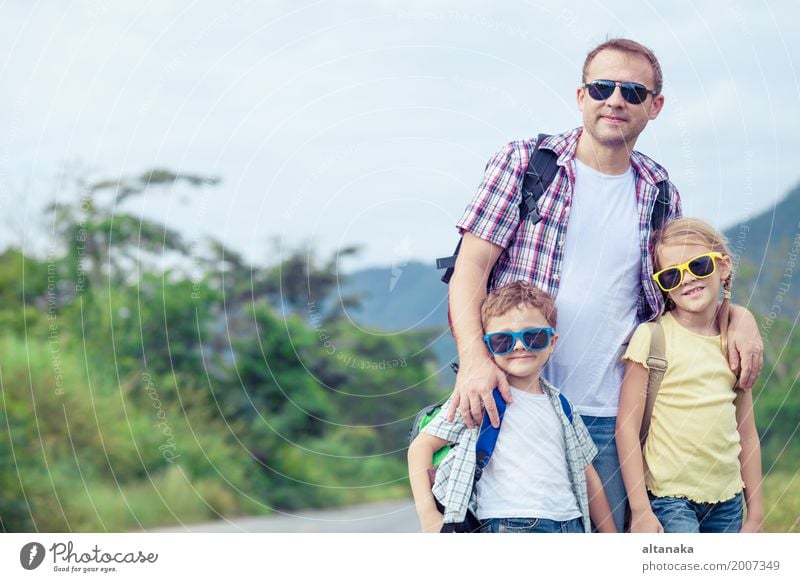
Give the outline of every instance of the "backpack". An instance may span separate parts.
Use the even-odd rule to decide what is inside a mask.
[[[640,442],[643,449],[649,432],[650,423],[655,402],[664,374],[667,368],[665,337],[663,326],[657,321],[646,323],[651,331],[651,340],[649,354],[647,362],[649,372],[646,399],[640,431]]]
[[[492,426],[488,413],[484,412],[476,447],[476,465],[473,485],[473,489],[482,476],[482,472],[490,462],[499,434],[507,404],[496,387],[493,391],[493,395],[498,411],[500,425],[496,428]],[[442,404],[434,404],[423,408],[416,416],[409,433],[409,443],[414,440],[423,428],[438,414],[442,412]],[[444,523],[441,533],[476,533],[482,524],[468,508],[464,521],[453,523]],[[429,479],[432,487],[435,480],[436,469],[454,445],[448,444],[433,453],[432,466],[429,472]],[[559,392],[559,399],[562,409],[570,424],[573,424],[573,414],[570,402]],[[437,509],[443,514],[445,510],[438,500],[434,497]]]
[[[666,357],[666,343],[663,327],[657,320],[646,324],[651,329],[651,340],[647,362],[649,372],[645,405],[639,435],[640,445],[643,451],[647,439],[655,401],[668,364]],[[632,517],[630,505],[626,504],[623,526],[623,531],[630,532],[631,521]]]
[[[538,211],[538,202],[552,183],[559,169],[557,162],[558,156],[554,151],[537,147],[551,135],[545,134],[538,134],[533,153],[530,157],[521,187],[521,201],[519,205],[519,214],[520,218],[518,228],[529,218],[532,225],[538,224],[543,218]],[[651,217],[651,229],[654,233],[663,225],[669,209],[670,201],[669,180],[663,180],[656,183],[658,193]],[[448,285],[453,274],[463,237],[458,242],[452,256],[436,258],[437,270],[446,270],[440,279]],[[491,289],[497,263],[495,263],[487,280],[487,289]]]

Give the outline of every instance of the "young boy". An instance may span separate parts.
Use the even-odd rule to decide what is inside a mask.
[[[446,414],[439,413],[413,441],[408,452],[409,478],[423,532],[439,532],[444,524],[462,522],[469,508],[481,523],[481,532],[567,533],[591,531],[590,516],[600,532],[616,532],[609,506],[600,480],[591,463],[597,451],[579,415],[574,413],[570,422],[555,388],[539,376],[555,345],[556,306],[550,295],[527,283],[518,281],[492,291],[482,303],[481,320],[485,335],[484,339],[496,365],[506,374],[513,391],[513,401],[506,410],[492,458],[474,488],[475,450],[479,428],[468,429],[459,416],[449,423]],[[438,467],[433,487],[428,476],[433,453],[448,443],[455,445]],[[444,516],[438,511],[434,497],[445,507]],[[441,408],[448,411],[449,401]]]

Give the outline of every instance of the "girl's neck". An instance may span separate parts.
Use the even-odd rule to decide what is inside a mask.
[[[720,328],[717,320],[717,316],[719,305],[711,305],[707,310],[700,312],[692,312],[684,310],[676,306],[670,312],[677,322],[683,327],[699,335],[710,336],[715,336],[720,334]]]

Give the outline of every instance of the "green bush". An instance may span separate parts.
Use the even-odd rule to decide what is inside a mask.
[[[242,492],[250,494],[255,490],[237,448],[227,437],[226,429],[196,390],[185,389],[180,405],[151,398],[177,389],[166,380],[149,378],[118,386],[101,368],[88,373],[79,356],[66,348],[55,351],[54,345],[31,341],[24,343],[8,335],[0,340],[0,373],[3,403],[0,480],[4,487],[0,511],[4,528],[10,531],[117,531],[142,524],[149,527],[165,522],[202,520],[221,513],[238,513],[244,509],[237,502]]]

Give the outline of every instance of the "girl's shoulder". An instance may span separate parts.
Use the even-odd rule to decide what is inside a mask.
[[[640,364],[647,368],[647,362],[652,350],[651,350],[654,334],[660,334],[660,336],[665,338],[664,342],[664,346],[660,351],[666,351],[666,339],[669,334],[669,329],[671,326],[671,317],[668,313],[661,316],[656,320],[652,322],[644,322],[638,325],[631,337],[622,359],[630,360]]]

